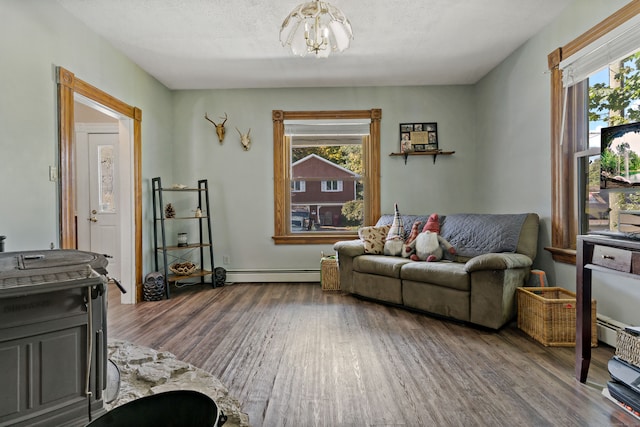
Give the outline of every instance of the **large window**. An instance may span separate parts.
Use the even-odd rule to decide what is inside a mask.
[[[548,58],[551,71],[551,137],[552,169],[552,247],[548,248],[556,261],[575,263],[576,235],[599,229],[615,227],[610,215],[618,202],[597,189],[594,181],[599,180],[599,161],[600,154],[599,129],[612,123],[633,121],[634,95],[628,93],[624,95],[630,99],[630,104],[622,108],[613,105],[624,90],[615,90],[621,84],[631,88],[631,82],[625,82],[620,73],[620,65],[624,65],[628,56],[640,47],[637,18],[640,13],[640,3],[632,2],[575,40],[551,53]]]
[[[330,243],[356,235],[358,227],[377,221],[379,214],[379,162],[379,131],[381,110],[358,110],[351,111],[289,112],[273,111],[274,131],[274,208],[275,226],[274,241],[278,244],[309,244]]]
[[[636,52],[629,56],[611,63],[606,67],[588,77],[588,143],[585,151],[578,156],[580,181],[586,184],[579,187],[579,233],[601,231],[628,232],[630,227],[621,225],[620,219],[626,213],[640,211],[640,187],[637,183],[640,176],[640,134],[635,126],[620,126],[638,122],[640,118],[640,53]]]

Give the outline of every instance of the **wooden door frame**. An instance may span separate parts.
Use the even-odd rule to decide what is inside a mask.
[[[60,249],[77,249],[75,205],[76,196],[75,191],[74,102],[74,94],[79,94],[129,118],[133,120],[133,190],[135,251],[135,302],[142,301],[142,189],[141,166],[141,128],[142,112],[139,108],[131,106],[115,98],[103,91],[75,77],[73,73],[61,67],[56,67],[58,94],[59,167],[59,193]]]

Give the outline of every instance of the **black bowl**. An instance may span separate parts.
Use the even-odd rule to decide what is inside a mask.
[[[147,396],[131,401],[115,408],[91,422],[85,427],[156,427],[160,426],[167,427],[219,427],[226,421],[226,417],[219,411],[215,402],[208,396],[200,392],[189,390],[175,390]]]

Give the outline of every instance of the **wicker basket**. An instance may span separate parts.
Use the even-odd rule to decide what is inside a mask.
[[[634,335],[623,330],[619,330],[617,333],[616,344],[616,350],[615,354],[621,359],[633,365],[640,367],[640,336]]]
[[[576,294],[560,287],[535,287],[533,288],[517,288],[517,301],[518,307],[517,324],[520,329],[545,346],[571,347],[575,346],[576,334]],[[592,310],[591,343],[592,347],[597,346],[596,311],[596,301],[592,300]]]
[[[339,276],[338,261],[335,256],[330,256],[326,257],[321,257],[321,283],[323,291],[332,290],[340,290],[340,283]]]
[[[185,262],[181,263],[176,263],[169,266],[170,271],[179,276],[187,276],[193,273],[197,270],[198,266],[191,262]]]

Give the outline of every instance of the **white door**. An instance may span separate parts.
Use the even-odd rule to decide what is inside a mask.
[[[121,279],[120,222],[119,167],[119,137],[118,133],[86,133],[78,134],[76,151],[78,158],[77,197],[78,249],[107,255],[109,263],[108,267],[109,275],[114,278]]]

